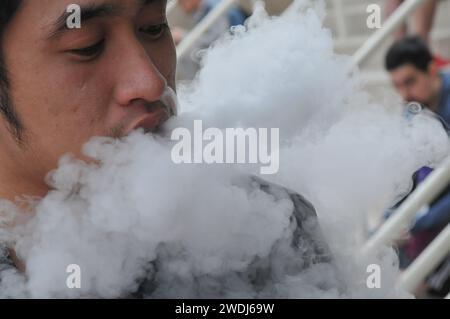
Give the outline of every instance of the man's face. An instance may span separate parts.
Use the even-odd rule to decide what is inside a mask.
[[[403,99],[408,102],[416,101],[428,106],[433,98],[433,74],[430,72],[425,72],[416,68],[410,64],[405,64],[391,71],[390,76],[394,86]]]
[[[22,6],[4,32],[3,43],[3,55],[11,84],[10,95],[13,106],[24,128],[24,146],[19,146],[3,124],[0,129],[0,145],[3,159],[11,159],[11,165],[19,166],[24,178],[38,180],[55,167],[60,156],[69,152],[79,156],[82,147],[92,136],[124,136],[137,127],[152,129],[168,118],[158,102],[167,86],[175,89],[176,53],[166,21],[166,0],[78,0],[74,2],[82,8],[81,29],[67,29],[65,16],[67,8],[74,0],[24,0]]]

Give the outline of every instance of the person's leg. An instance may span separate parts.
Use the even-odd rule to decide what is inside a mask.
[[[403,1],[404,0],[387,0],[385,11],[386,17],[388,17],[400,6]],[[407,35],[407,27],[406,23],[404,23],[394,32],[394,36],[396,40],[399,40]]]
[[[426,0],[415,12],[413,16],[414,22],[414,27],[415,33],[422,38],[425,43],[429,44],[430,38],[430,33],[433,26],[435,10],[437,6],[437,0]]]

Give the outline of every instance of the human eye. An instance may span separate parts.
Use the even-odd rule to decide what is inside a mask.
[[[140,28],[139,31],[144,33],[150,37],[154,40],[156,40],[162,37],[166,32],[169,29],[167,21],[163,23],[154,25],[145,26]]]
[[[69,52],[82,58],[88,59],[92,59],[100,55],[104,48],[105,44],[105,39],[102,39],[94,44],[84,48],[76,49],[69,50]]]

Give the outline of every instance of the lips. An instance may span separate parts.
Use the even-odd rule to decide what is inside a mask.
[[[134,119],[130,122],[126,121],[125,123],[130,123],[130,125],[125,126],[125,135],[127,135],[133,131],[139,129],[144,129],[145,133],[156,132],[160,127],[160,126],[170,118],[177,115],[178,105],[178,100],[175,91],[167,85],[159,101],[150,103],[147,103],[141,100],[134,103],[131,107],[133,108],[129,115]]]
[[[130,133],[132,131],[139,129],[144,129],[145,133],[153,132],[157,131],[160,126],[169,119],[169,115],[165,109],[160,107],[148,113],[144,114],[137,119],[126,132]]]

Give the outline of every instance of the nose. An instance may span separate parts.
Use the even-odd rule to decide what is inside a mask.
[[[147,102],[154,102],[159,100],[162,96],[167,85],[167,81],[158,69],[144,48],[138,43],[134,43],[122,51],[121,55],[124,56],[116,67],[118,79],[116,83],[114,95],[117,103],[122,106],[130,106],[134,101],[143,100]]]

